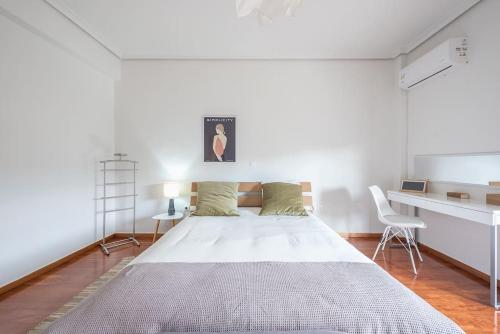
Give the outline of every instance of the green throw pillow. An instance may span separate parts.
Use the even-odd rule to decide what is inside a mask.
[[[263,184],[263,199],[262,208],[259,215],[263,216],[270,215],[303,216],[307,216],[308,215],[303,203],[302,188],[300,184],[283,183],[277,182],[275,183],[271,183]]]
[[[197,186],[198,190],[196,210],[192,215],[201,216],[240,216],[237,208],[238,204],[238,191],[239,183],[231,182],[199,182]]]

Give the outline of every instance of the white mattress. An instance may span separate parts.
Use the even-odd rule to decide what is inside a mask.
[[[278,262],[357,262],[366,263],[371,261],[314,215],[303,217],[273,216],[258,216],[259,208],[240,208],[240,217],[200,217],[192,216],[183,220],[129,264],[140,263],[173,262],[202,263],[207,262],[263,262],[267,261]]]

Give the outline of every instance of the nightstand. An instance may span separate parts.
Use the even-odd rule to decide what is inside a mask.
[[[153,239],[153,243],[155,242],[157,235],[159,227],[161,221],[172,221],[172,225],[175,226],[178,220],[182,218],[183,218],[184,214],[185,213],[177,212],[173,215],[168,215],[168,213],[165,213],[154,216],[152,219],[156,220],[156,227]]]

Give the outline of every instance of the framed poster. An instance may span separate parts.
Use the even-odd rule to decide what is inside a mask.
[[[236,147],[235,143],[236,117],[207,116],[209,117],[204,117],[204,162],[235,162],[235,153]]]

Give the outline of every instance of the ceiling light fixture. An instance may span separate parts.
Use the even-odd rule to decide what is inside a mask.
[[[255,12],[260,21],[262,21],[262,19],[266,19],[270,21],[274,18],[280,16],[293,16],[297,8],[301,6],[303,0],[236,0],[236,7],[237,15],[239,18],[248,16]]]

